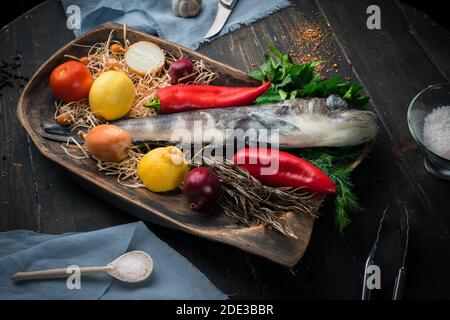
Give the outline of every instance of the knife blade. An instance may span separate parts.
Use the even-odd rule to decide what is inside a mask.
[[[210,38],[219,33],[228,19],[238,0],[220,0],[218,4],[218,10],[214,21],[210,29],[204,38]]]

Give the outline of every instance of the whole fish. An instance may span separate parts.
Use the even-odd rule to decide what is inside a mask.
[[[313,147],[338,147],[359,145],[375,138],[378,129],[376,116],[373,112],[360,110],[349,109],[343,100],[335,96],[331,96],[327,99],[323,98],[301,99],[287,100],[279,103],[220,109],[212,109],[163,115],[152,117],[125,119],[111,123],[129,132],[133,138],[133,142],[180,143],[205,144],[223,144],[244,136],[249,140],[267,140],[270,135],[276,132],[279,142],[279,147],[283,149]]]
[[[150,141],[177,143],[190,140],[194,143],[208,144],[218,140],[230,141],[234,138],[229,135],[245,132],[250,136],[265,131],[277,131],[279,135],[279,145],[283,148],[324,147],[337,147],[358,145],[373,139],[377,133],[377,118],[374,112],[348,109],[344,103],[335,97],[327,99],[301,99],[289,100],[278,103],[221,109],[215,109],[156,116],[157,117],[127,119],[116,122],[114,124],[129,132],[135,142]]]

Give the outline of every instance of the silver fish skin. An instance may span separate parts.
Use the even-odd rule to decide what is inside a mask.
[[[373,112],[360,110],[350,109],[341,106],[337,108],[329,103],[330,99],[314,98],[312,99],[301,99],[287,100],[280,103],[218,109],[211,109],[163,115],[152,117],[126,119],[111,123],[129,132],[135,142],[183,143],[189,137],[193,144],[213,144],[218,141],[217,136],[221,136],[222,140],[227,141],[232,138],[229,132],[237,129],[245,131],[273,130],[278,131],[280,148],[333,147],[355,146],[369,141],[375,138],[378,130],[377,117]],[[200,128],[204,135],[195,134]]]

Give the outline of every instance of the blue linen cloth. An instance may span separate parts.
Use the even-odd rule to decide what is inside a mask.
[[[121,299],[198,300],[219,300],[228,299],[204,275],[183,257],[156,236],[141,221],[91,232],[59,235],[47,235],[23,230],[0,233],[0,299],[101,299],[112,300]],[[63,268],[71,265],[84,266],[103,266],[111,262],[123,253],[135,250],[143,250],[152,256],[154,264],[154,270],[150,277],[142,283],[136,284],[123,283],[105,274],[81,276],[81,289],[68,290],[65,279],[37,280],[14,283],[10,277],[17,272],[33,271],[52,268]]]
[[[178,44],[195,49],[203,42],[211,41],[203,38],[212,25],[216,15],[218,0],[203,0],[202,10],[198,16],[191,18],[176,17],[171,11],[171,0],[61,0],[67,16],[71,16],[73,11],[66,9],[73,4],[80,8],[81,20],[80,29],[74,29],[75,36],[80,36],[95,27],[105,22],[114,21],[122,24],[126,23],[129,27],[153,34],[157,34],[161,37]],[[223,29],[218,36],[220,36],[238,28],[241,24],[247,25],[274,12],[291,4],[289,0],[239,0]]]

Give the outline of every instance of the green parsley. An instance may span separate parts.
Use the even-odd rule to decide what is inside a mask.
[[[367,109],[370,98],[362,93],[362,86],[349,82],[343,81],[339,75],[326,79],[322,79],[321,75],[314,70],[322,62],[314,62],[302,64],[294,64],[289,53],[283,54],[274,46],[268,47],[275,57],[267,56],[264,62],[257,71],[253,71],[248,75],[263,82],[269,80],[271,81],[271,86],[269,90],[257,99],[257,104],[283,101],[287,99],[321,97],[327,97],[332,94],[340,95],[350,106],[360,109]]]

